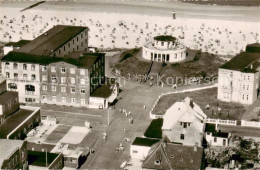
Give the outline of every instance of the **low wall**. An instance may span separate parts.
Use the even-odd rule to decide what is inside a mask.
[[[260,122],[252,121],[241,120],[241,126],[254,127],[256,127],[260,128]]]

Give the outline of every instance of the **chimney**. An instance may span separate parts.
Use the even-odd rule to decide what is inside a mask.
[[[191,96],[190,101],[190,105],[192,109],[194,106],[193,102],[193,98]]]

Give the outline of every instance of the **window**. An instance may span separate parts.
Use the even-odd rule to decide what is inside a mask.
[[[246,99],[248,100],[249,99],[249,95],[248,94]]]
[[[23,79],[26,80],[27,80],[28,76],[27,74],[23,74]]]
[[[184,140],[184,134],[181,134],[180,137],[181,140]]]
[[[27,70],[27,65],[25,64],[23,64],[23,70]]]
[[[66,68],[64,67],[61,68],[61,73],[65,73],[66,72]]]
[[[14,83],[9,83],[8,86],[9,91],[10,90],[15,90],[13,91],[17,90],[17,85]]]
[[[164,42],[161,42],[161,46],[164,46]]]
[[[248,80],[250,80],[250,76],[248,76]]]
[[[31,66],[31,70],[34,71],[35,69],[35,65],[33,63]]]
[[[10,78],[10,73],[8,72],[6,72],[6,78]]]
[[[247,85],[247,90],[249,90],[249,85]]]
[[[57,77],[54,75],[51,76],[51,81],[52,83],[56,83],[57,81]]]
[[[14,63],[13,66],[14,69],[17,69],[18,68],[18,64],[16,63]]]
[[[56,72],[56,70],[55,66],[51,66],[51,72]]]
[[[230,76],[232,79],[233,75],[233,72],[230,72]]]
[[[85,83],[85,79],[80,79],[80,84],[84,85]]]
[[[66,92],[66,87],[61,87],[61,92]]]
[[[81,99],[81,104],[84,105],[85,105],[85,99]]]
[[[47,81],[47,76],[46,75],[42,75],[42,81]]]
[[[25,91],[28,93],[32,93],[35,92],[35,86],[31,85],[26,85],[25,87]]]
[[[138,151],[134,150],[133,149],[133,153],[138,153]]]
[[[18,79],[18,73],[14,73],[14,79]]]
[[[70,68],[70,72],[71,74],[75,74],[75,68]]]
[[[215,136],[214,140],[215,144],[217,142],[217,138]]]
[[[35,80],[36,79],[36,75],[34,74],[31,75],[31,80]]]
[[[71,93],[75,93],[75,87],[71,87]]]
[[[42,90],[47,90],[47,85],[42,85]]]
[[[187,128],[187,123],[184,123],[183,126],[183,128]]]
[[[61,83],[64,84],[66,83],[66,77],[61,77]]]
[[[9,68],[10,65],[9,62],[6,62],[5,64],[5,68]]]
[[[42,98],[43,100],[47,100],[47,95],[43,94]]]
[[[81,94],[85,94],[86,91],[83,87],[81,90]]]
[[[71,84],[75,84],[75,78],[71,78]]]
[[[42,66],[42,71],[46,71],[47,70],[47,66]]]
[[[56,96],[52,96],[52,101],[56,102]]]
[[[56,91],[56,86],[54,85],[51,86],[52,91]]]
[[[62,97],[62,102],[65,103],[66,101],[66,97]]]
[[[76,99],[75,98],[71,98],[71,103],[75,103],[76,101]]]
[[[85,69],[80,69],[80,75],[85,75]]]
[[[243,90],[245,90],[245,85],[243,85]]]
[[[156,165],[160,165],[161,163],[161,161],[160,160],[156,160],[154,164]]]

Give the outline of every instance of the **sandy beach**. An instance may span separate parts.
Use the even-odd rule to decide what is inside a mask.
[[[200,49],[211,53],[223,55],[234,55],[240,52],[249,43],[259,42],[260,18],[258,7],[232,7],[208,6],[171,2],[123,1],[112,1],[100,0],[96,1],[92,0],[85,1],[81,0],[76,2],[72,1],[60,2],[46,2],[32,9],[21,12],[19,11],[35,3],[30,1],[22,1],[14,3],[10,1],[1,2],[0,9],[1,13],[0,18],[0,37],[3,42],[15,41],[22,39],[33,39],[55,25],[59,24],[88,26],[90,30],[89,45],[102,48],[129,48],[140,47],[148,39],[161,34],[166,34],[175,36],[188,47],[194,49]],[[176,11],[177,19],[173,20],[171,14],[173,10]]]

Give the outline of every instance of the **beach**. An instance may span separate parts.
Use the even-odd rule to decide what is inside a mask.
[[[89,45],[103,49],[124,48],[130,48],[141,47],[145,42],[155,36],[163,34],[172,35],[178,38],[180,42],[189,48],[196,49],[220,55],[234,55],[244,50],[246,44],[258,42],[259,38],[260,23],[259,19],[260,15],[255,15],[260,12],[258,7],[236,7],[204,6],[203,10],[201,9],[202,5],[186,4],[180,3],[166,2],[128,1],[120,2],[122,1],[91,0],[85,1],[75,1],[57,2],[53,1],[44,3],[31,9],[20,12],[21,10],[36,2],[26,1],[22,1],[15,3],[8,1],[2,2],[0,8],[1,13],[0,18],[0,37],[3,42],[16,41],[23,39],[33,39],[57,24],[86,26],[90,28],[89,35]],[[173,9],[176,13],[176,19],[171,18]]]

